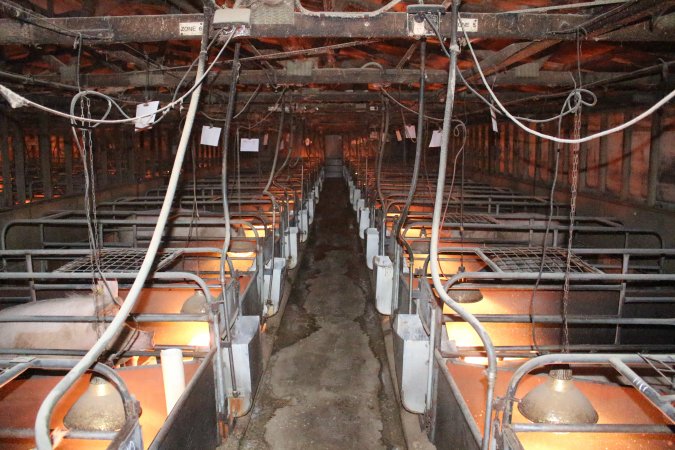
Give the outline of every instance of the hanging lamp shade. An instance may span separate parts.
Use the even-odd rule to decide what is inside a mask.
[[[448,291],[448,295],[457,303],[475,303],[481,301],[483,298],[482,292],[478,289],[456,289]],[[465,273],[465,268],[462,263],[459,268],[457,274]]]
[[[207,305],[206,297],[201,290],[196,290],[194,294],[186,299],[181,308],[181,314],[206,314],[208,310]]]
[[[64,424],[68,429],[88,431],[115,431],[121,429],[125,422],[125,413],[123,401],[119,392],[111,383],[98,376],[92,376],[88,387],[84,394],[74,403],[64,418]]]
[[[536,423],[563,424],[593,424],[598,422],[598,414],[588,399],[575,385],[572,379],[572,371],[568,369],[557,369],[550,372],[546,381],[529,392],[518,405],[519,411],[529,420]]]
[[[452,299],[458,303],[475,303],[481,301],[483,298],[481,291],[477,289],[459,289],[455,290],[449,290],[448,294]]]
[[[255,250],[255,243],[249,240],[231,240],[230,245],[228,252],[233,253],[246,253],[251,252]]]

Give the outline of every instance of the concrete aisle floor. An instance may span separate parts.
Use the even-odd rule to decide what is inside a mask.
[[[239,449],[356,449],[405,448],[399,413],[388,368],[380,322],[371,300],[372,294],[354,213],[349,205],[347,189],[341,179],[326,180],[300,269],[289,298],[269,363],[247,427],[239,441]]]

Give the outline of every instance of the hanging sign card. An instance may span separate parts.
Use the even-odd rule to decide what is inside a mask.
[[[159,101],[153,101],[137,105],[136,112],[135,129],[138,131],[151,128],[155,120],[155,114],[159,107]]]
[[[442,135],[441,130],[433,130],[432,135],[429,146],[430,148],[439,147],[441,146],[441,139]]]
[[[240,145],[240,151],[243,152],[259,152],[259,139],[257,138],[250,139],[246,138],[241,138]]]
[[[220,135],[222,129],[218,127],[204,126],[202,128],[202,132],[200,141],[200,145],[214,146],[218,146],[219,139]]]

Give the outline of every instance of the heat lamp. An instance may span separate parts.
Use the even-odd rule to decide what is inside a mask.
[[[194,294],[186,299],[181,308],[181,314],[207,314],[208,308],[206,297],[201,290],[196,290]]]
[[[478,289],[455,289],[447,291],[447,292],[451,299],[458,303],[476,303],[482,300],[483,296],[482,292]],[[458,274],[465,272],[465,269],[462,263],[458,269]]]
[[[84,394],[75,402],[64,418],[64,425],[71,430],[94,431],[115,431],[121,429],[125,422],[125,413],[123,401],[119,392],[113,385],[103,378],[96,376],[92,376],[88,387]]]
[[[577,388],[572,380],[572,371],[568,369],[556,369],[549,372],[547,380],[529,392],[518,405],[519,411],[529,420],[536,423],[563,424],[593,424],[598,422],[598,414],[586,396]]]
[[[449,290],[448,294],[455,302],[460,303],[475,303],[481,301],[483,298],[481,291],[477,289],[458,289],[454,290]]]

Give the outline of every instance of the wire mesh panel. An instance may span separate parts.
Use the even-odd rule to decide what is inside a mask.
[[[495,248],[483,249],[482,252],[504,272],[539,272],[542,262],[542,252],[541,248],[518,247],[510,247],[506,248]],[[558,273],[566,271],[566,262],[567,250],[559,248],[548,248],[545,253],[545,257],[543,263],[543,273]],[[602,272],[586,263],[577,256],[572,254],[570,260],[570,273],[601,273]]]
[[[649,355],[639,354],[640,358],[646,363],[648,367],[647,371],[643,370],[637,372],[628,366],[628,364],[623,360],[621,355],[610,358],[610,362],[624,377],[629,382],[643,395],[665,414],[670,419],[671,423],[675,423],[675,359],[674,355]]]
[[[659,375],[655,378],[656,382],[650,383],[661,396],[664,403],[670,403],[672,405],[675,401],[675,356],[671,355],[665,356],[661,359],[657,359],[649,356],[650,355],[641,355],[644,361],[648,363],[651,368]]]
[[[145,249],[103,249],[98,252],[98,265],[90,255],[84,256],[71,261],[58,268],[56,272],[79,273],[89,273],[97,271],[112,273],[133,272],[137,272],[140,268],[147,252]],[[159,270],[176,258],[178,252],[158,254],[155,260],[155,270]]]
[[[499,223],[492,217],[487,215],[479,214],[464,214],[462,218],[459,213],[449,213],[444,216],[444,222],[449,223],[459,223],[463,221],[463,223],[475,223],[479,224],[492,223]]]

